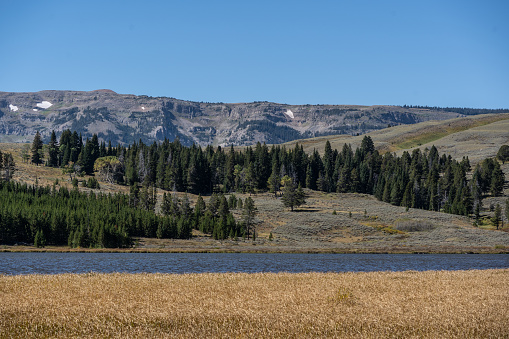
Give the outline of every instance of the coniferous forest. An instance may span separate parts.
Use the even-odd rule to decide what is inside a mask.
[[[31,161],[36,165],[44,163],[48,166],[62,168],[72,178],[84,174],[93,174],[106,182],[130,186],[130,195],[119,194],[111,195],[80,192],[63,188],[31,187],[3,179],[0,188],[2,204],[0,208],[0,242],[34,242],[39,245],[52,244],[86,247],[129,247],[133,237],[190,238],[193,227],[211,235],[216,239],[249,236],[251,219],[236,221],[229,209],[240,207],[241,201],[231,194],[228,199],[224,194],[233,192],[252,193],[270,191],[276,195],[296,190],[302,200],[302,188],[327,192],[354,192],[374,195],[377,199],[396,205],[463,215],[479,215],[481,201],[485,195],[499,196],[502,192],[505,178],[497,160],[487,158],[472,170],[468,158],[457,161],[444,154],[440,155],[434,146],[423,151],[418,149],[397,156],[392,153],[379,154],[369,136],[364,137],[360,147],[354,150],[346,143],[341,150],[333,150],[328,141],[322,155],[316,150],[306,155],[301,144],[287,150],[284,146],[269,146],[260,144],[240,150],[218,147],[183,146],[178,139],[145,145],[142,141],[127,146],[106,144],[95,135],[84,141],[77,133],[65,130],[58,141],[54,131],[44,153],[39,133],[35,136],[31,152]],[[186,194],[182,199],[172,192],[185,192],[200,195],[193,208]],[[160,213],[155,212],[157,188],[166,191],[160,203]],[[212,195],[206,205],[201,195]]]

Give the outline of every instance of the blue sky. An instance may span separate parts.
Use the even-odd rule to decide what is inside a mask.
[[[106,88],[122,93],[166,96],[195,101],[222,102],[269,101],[292,104],[379,104],[509,108],[509,2],[504,0],[420,1],[264,1],[106,1],[45,1],[1,0],[0,45],[0,91],[28,92],[49,89],[92,90]]]

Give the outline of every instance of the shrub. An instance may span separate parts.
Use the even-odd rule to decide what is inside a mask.
[[[423,220],[398,220],[395,224],[395,228],[398,230],[408,232],[430,231],[434,228],[433,224],[431,222]]]

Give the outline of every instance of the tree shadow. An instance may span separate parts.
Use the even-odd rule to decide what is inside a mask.
[[[313,208],[308,208],[306,209],[294,209],[293,212],[317,212],[321,211],[321,209]]]

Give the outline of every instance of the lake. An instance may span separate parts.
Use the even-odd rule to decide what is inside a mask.
[[[33,253],[6,253],[0,253],[0,274],[16,275],[23,274],[49,274],[99,272],[104,273],[120,272],[137,273],[193,273],[216,272],[334,272],[402,271],[411,270],[421,271],[430,270],[458,270],[504,268],[509,268],[509,254],[503,254],[263,254],[241,253]]]

